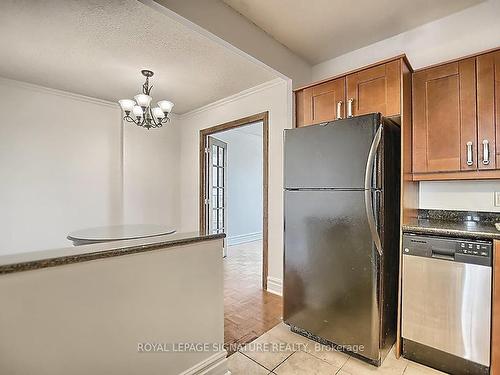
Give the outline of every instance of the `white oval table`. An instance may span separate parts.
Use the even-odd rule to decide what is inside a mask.
[[[88,228],[71,232],[67,237],[68,240],[72,241],[74,246],[107,242],[114,241],[134,239],[156,237],[175,233],[175,229],[163,225],[147,224],[133,224],[131,225],[120,225]]]

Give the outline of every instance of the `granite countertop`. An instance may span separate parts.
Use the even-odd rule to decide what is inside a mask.
[[[167,235],[137,239],[99,243],[66,248],[45,250],[15,254],[0,256],[0,274],[6,274],[50,267],[99,259],[120,256],[145,252],[209,240],[223,239],[225,234],[216,234],[208,235],[197,232],[190,232],[188,233],[178,233]]]
[[[412,219],[406,224],[402,226],[403,232],[407,232],[448,236],[473,238],[480,239],[496,239],[500,240],[500,233],[495,226],[495,222],[500,222],[500,213],[460,211],[428,210],[419,210],[417,218]]]

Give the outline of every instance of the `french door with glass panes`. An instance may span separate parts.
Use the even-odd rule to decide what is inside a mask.
[[[209,135],[208,139],[206,171],[207,181],[207,187],[205,204],[207,212],[205,216],[207,220],[206,225],[209,234],[226,233],[227,223],[227,212],[226,208],[227,198],[227,144]],[[223,256],[226,256],[226,240],[224,240],[224,245]]]

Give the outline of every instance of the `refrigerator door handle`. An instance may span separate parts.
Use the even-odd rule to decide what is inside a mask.
[[[383,255],[381,242],[379,234],[377,230],[375,219],[375,215],[373,205],[373,195],[372,186],[374,166],[375,159],[380,142],[382,137],[383,125],[380,125],[376,133],[370,148],[365,172],[365,197],[366,211],[369,227],[373,241],[380,256]]]

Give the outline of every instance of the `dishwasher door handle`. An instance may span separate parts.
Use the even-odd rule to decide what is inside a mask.
[[[436,252],[432,252],[432,253],[431,257],[437,259],[452,261],[456,260],[455,259],[455,257],[453,255]]]
[[[452,249],[432,248],[431,247],[432,254],[431,252],[431,257],[434,258],[453,261],[455,260],[455,251]]]

